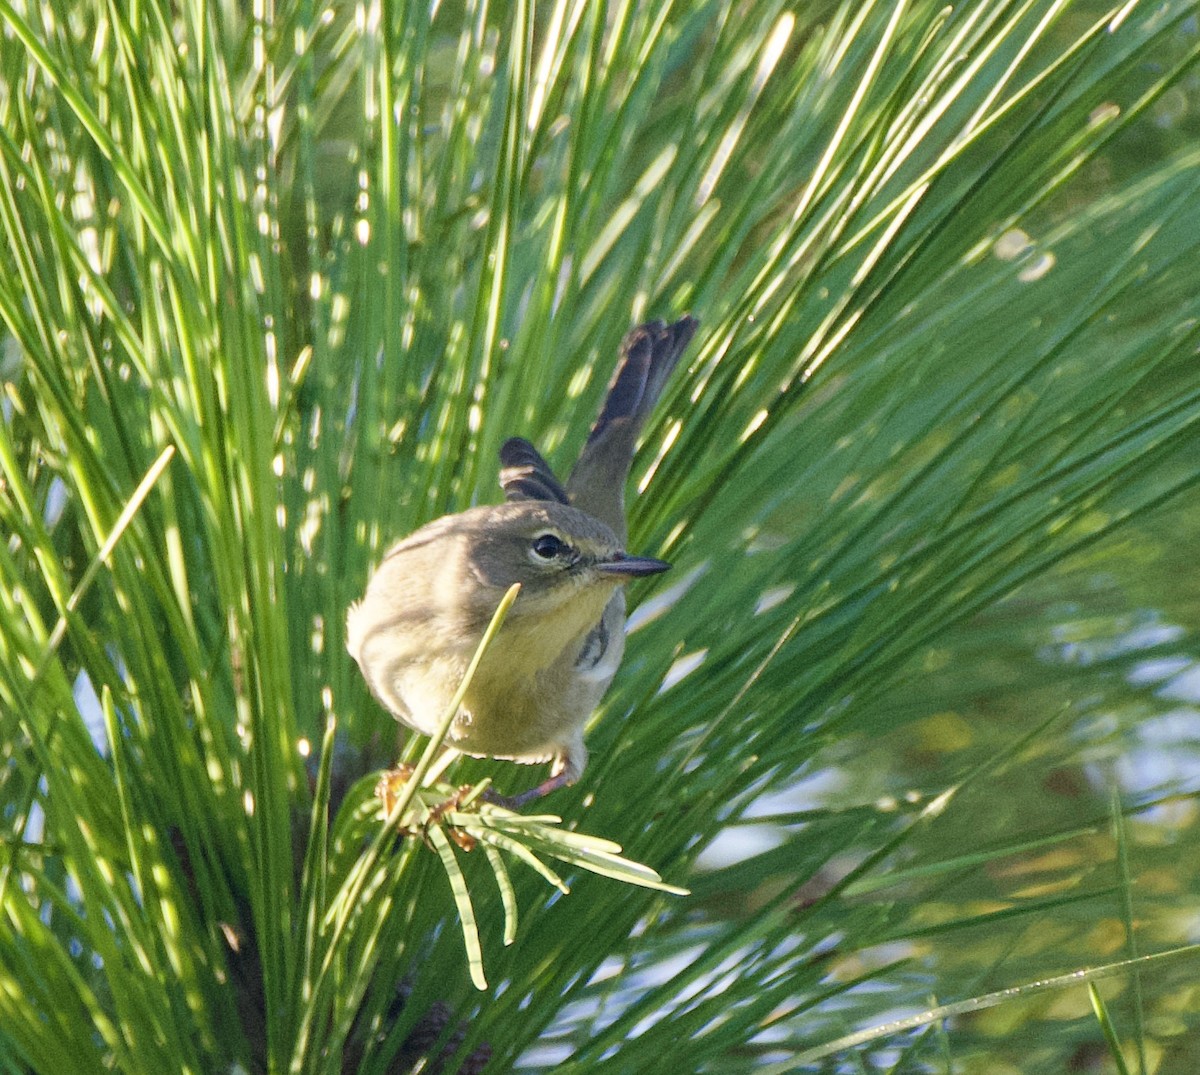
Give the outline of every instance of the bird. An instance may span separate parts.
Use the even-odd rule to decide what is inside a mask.
[[[515,582],[522,588],[493,644],[486,650],[450,727],[446,745],[458,753],[530,764],[550,763],[549,778],[519,795],[491,799],[514,809],[578,780],[588,761],[583,728],[612,682],[624,655],[625,582],[668,570],[666,561],[628,553],[625,490],[639,434],[700,322],[689,314],[670,324],[651,320],[627,332],[601,410],[564,485],[530,441],[512,436],[501,446],[499,479],[505,503],[474,507],[433,520],[391,547],[371,575],[362,599],[349,606],[346,644],[375,699],[399,721],[418,732],[431,735],[448,709],[500,601]]]

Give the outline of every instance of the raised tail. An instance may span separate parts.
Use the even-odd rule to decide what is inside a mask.
[[[567,491],[573,505],[608,524],[624,542],[627,535],[624,501],[624,491],[638,437],[680,356],[694,335],[699,323],[696,318],[686,315],[671,325],[656,321],[635,327],[624,338],[619,362],[600,413],[567,483]]]

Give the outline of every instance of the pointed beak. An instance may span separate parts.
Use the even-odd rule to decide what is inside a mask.
[[[605,574],[632,578],[657,574],[668,570],[672,565],[654,558],[633,556],[623,553],[618,553],[609,559],[593,565],[597,571]]]

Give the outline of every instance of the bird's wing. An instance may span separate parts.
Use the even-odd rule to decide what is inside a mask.
[[[570,503],[568,495],[545,460],[531,443],[523,438],[514,437],[508,439],[502,446],[499,453],[501,465],[500,480],[507,501],[550,501],[566,504]]]

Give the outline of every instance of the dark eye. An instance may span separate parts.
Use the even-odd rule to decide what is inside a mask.
[[[560,538],[551,533],[544,533],[535,538],[532,545],[532,553],[541,560],[550,561],[562,556],[569,548]]]

